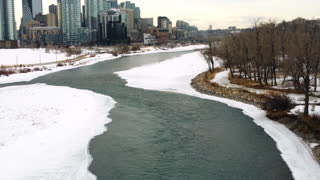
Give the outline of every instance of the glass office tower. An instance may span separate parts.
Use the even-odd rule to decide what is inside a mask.
[[[22,20],[23,25],[29,21],[30,21],[36,17],[36,15],[40,14],[41,13],[42,15],[42,0],[22,0],[23,15]]]
[[[80,38],[81,26],[81,7],[80,0],[58,0],[58,9],[60,21],[59,23],[62,33],[62,39],[64,44],[79,44],[81,40]]]
[[[15,40],[17,39],[17,35],[16,26],[15,17],[14,0],[0,0],[0,40]]]

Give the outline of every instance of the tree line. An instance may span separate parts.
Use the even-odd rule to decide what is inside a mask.
[[[319,77],[320,59],[320,20],[307,20],[300,18],[289,22],[276,23],[271,21],[265,22],[255,22],[253,28],[221,38],[214,38],[209,41],[210,48],[204,51],[203,54],[208,64],[210,72],[214,67],[213,56],[219,57],[224,61],[225,67],[229,69],[232,77],[238,75],[241,77],[256,81],[261,85],[278,85],[279,83],[290,82],[295,89],[305,94],[305,103],[304,114],[309,116],[309,97],[311,91],[317,91],[317,81]]]

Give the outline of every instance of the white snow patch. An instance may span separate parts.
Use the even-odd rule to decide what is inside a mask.
[[[7,180],[77,180],[93,180],[97,178],[87,170],[92,159],[88,152],[89,141],[94,137],[106,131],[105,124],[112,122],[107,116],[109,111],[114,107],[115,103],[112,98],[94,93],[90,91],[73,89],[66,87],[60,87],[50,86],[43,84],[34,84],[36,85],[6,87],[0,89],[0,163],[0,179]]]
[[[229,70],[225,70],[225,71],[220,72],[216,74],[215,78],[210,81],[213,83],[215,83],[223,87],[230,88],[234,88],[243,89],[248,91],[252,93],[261,94],[266,94],[272,91],[269,90],[259,89],[250,88],[243,86],[235,84],[232,84],[229,79]]]
[[[191,80],[197,75],[208,69],[203,58],[199,52],[194,52],[180,57],[168,60],[163,62],[141,67],[134,68],[130,70],[116,73],[122,78],[127,80],[127,86],[152,90],[176,92],[205,99],[208,99],[221,102],[227,104],[232,107],[242,109],[243,113],[253,118],[255,123],[263,128],[268,135],[274,139],[280,152],[282,157],[287,164],[296,180],[320,180],[320,167],[313,156],[310,147],[301,139],[283,125],[267,118],[265,112],[257,107],[232,100],[202,94],[194,90],[190,85]]]
[[[78,68],[84,66],[91,65],[102,61],[113,60],[117,58],[119,58],[109,54],[101,54],[94,57],[89,57],[76,62],[73,65],[69,65],[61,67],[57,67],[57,64],[53,64],[47,65],[44,66],[50,70],[38,71],[36,71],[27,73],[23,73],[13,74],[9,76],[0,76],[0,84],[12,83],[19,82],[27,82],[42,76],[56,72],[62,71],[65,70]],[[34,67],[39,67],[41,68],[43,66],[36,66]]]
[[[47,51],[43,48],[37,49],[29,49],[24,48],[20,49],[0,49],[0,55],[1,59],[0,61],[0,65],[11,65],[26,64],[24,65],[31,64],[35,64],[46,63],[64,60],[70,59],[75,57],[77,56],[74,56],[68,57],[66,53],[62,53],[57,51],[45,52]]]
[[[320,106],[313,105],[309,105],[309,114],[312,115],[319,115],[320,117]],[[297,114],[295,115],[302,114],[304,111],[304,105],[301,105],[297,106],[289,112],[292,114]]]
[[[320,145],[320,144],[316,143],[310,143],[309,145],[311,149],[312,147],[312,149]]]

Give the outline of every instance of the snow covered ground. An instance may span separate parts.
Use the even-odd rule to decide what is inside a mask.
[[[0,65],[6,65],[33,64],[37,64],[53,62],[70,59],[76,57],[74,56],[68,57],[66,53],[64,53],[53,51],[47,53],[45,49],[44,48],[36,49],[27,49],[23,48],[21,49],[0,49],[0,57],[1,55]]]
[[[242,109],[243,113],[253,118],[255,123],[263,128],[268,135],[274,139],[280,152],[282,157],[287,164],[296,180],[320,180],[320,167],[313,156],[310,147],[292,132],[283,125],[268,119],[264,111],[254,106],[231,100],[202,94],[194,90],[190,85],[191,80],[200,73],[207,70],[207,66],[203,58],[199,52],[194,52],[186,55],[159,63],[131,69],[126,71],[116,73],[121,77],[127,80],[127,86],[152,90],[175,92],[197,97],[221,102],[227,104],[232,107]]]
[[[76,62],[72,65],[68,65],[63,67],[57,67],[55,63],[43,66],[35,66],[32,68],[38,67],[40,68],[45,67],[49,69],[49,70],[40,71],[36,71],[28,73],[13,74],[9,76],[0,76],[0,84],[12,83],[19,82],[25,82],[30,81],[41,76],[60,71],[70,69],[77,68],[82,66],[91,65],[98,62],[116,59],[125,56],[132,56],[137,55],[157,53],[166,52],[175,52],[195,50],[202,49],[208,46],[206,45],[189,45],[191,46],[179,47],[165,50],[157,49],[153,47],[148,47],[144,48],[136,53],[128,54],[121,55],[116,57],[110,54],[104,53],[106,54],[100,54],[93,57],[89,57]],[[45,53],[44,49],[33,50],[31,49],[19,49],[18,56],[22,56],[24,51],[30,55],[26,56],[29,60],[24,62],[27,64],[32,64],[33,60],[31,54],[36,54],[43,51]],[[7,59],[11,59],[10,61],[8,60],[2,62],[9,62],[5,65],[16,65],[15,58],[11,51],[15,51],[10,48],[10,52],[8,58],[5,54],[1,54],[7,52],[4,50],[0,50],[0,56],[4,56]],[[43,63],[46,62],[52,62],[52,54],[48,55],[48,59],[43,59]],[[85,53],[93,54],[93,50],[84,50]],[[62,60],[67,60],[62,58],[65,56],[61,55]],[[39,63],[38,60],[34,63]],[[38,55],[34,57],[39,57]],[[23,62],[19,62],[19,64]],[[55,53],[54,56],[55,59]]]
[[[0,89],[0,158],[1,180],[93,180],[97,178],[88,171],[88,167],[91,162],[91,157],[88,152],[89,141],[94,137],[106,131],[105,125],[112,120],[108,118],[106,113],[114,107],[115,103],[112,98],[102,95],[96,94],[90,91],[73,89],[66,87],[60,87],[50,86],[43,84],[34,84],[36,85],[6,87]]]
[[[228,88],[233,88],[244,89],[252,93],[261,94],[266,94],[270,92],[270,90],[257,89],[251,88],[250,88],[243,86],[235,84],[232,84],[229,79],[229,70],[226,70],[216,74],[215,78],[210,82],[215,83],[221,86]]]
[[[309,114],[312,115],[316,115],[320,116],[320,106],[316,106],[310,105],[309,108]],[[297,106],[293,109],[290,111],[292,114],[303,114],[304,110],[304,105],[298,105],[300,106]]]
[[[89,57],[76,62],[71,65],[66,64],[66,66],[58,67],[57,68],[57,64],[52,64],[44,66],[35,66],[32,68],[38,67],[40,68],[45,67],[49,70],[39,71],[35,71],[27,73],[23,73],[13,74],[9,76],[0,76],[0,84],[12,83],[19,82],[25,82],[30,81],[39,77],[56,72],[58,72],[64,70],[72,69],[80,67],[94,64],[98,62],[116,59],[117,57],[114,56],[110,54],[100,54],[93,57]]]

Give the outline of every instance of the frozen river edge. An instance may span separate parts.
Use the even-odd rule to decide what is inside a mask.
[[[172,59],[159,63],[131,69],[127,71],[117,72],[119,76],[127,81],[127,86],[132,87],[145,89],[179,93],[220,102],[224,103],[235,108],[242,109],[243,113],[254,119],[255,123],[263,128],[266,133],[276,142],[277,148],[281,151],[281,156],[288,166],[296,180],[316,180],[320,179],[320,167],[314,158],[310,149],[306,143],[305,143],[297,136],[283,125],[268,119],[264,111],[254,106],[232,100],[201,94],[193,89],[190,84],[192,79],[202,72],[206,71],[207,67],[204,60],[199,52],[194,52]]]

